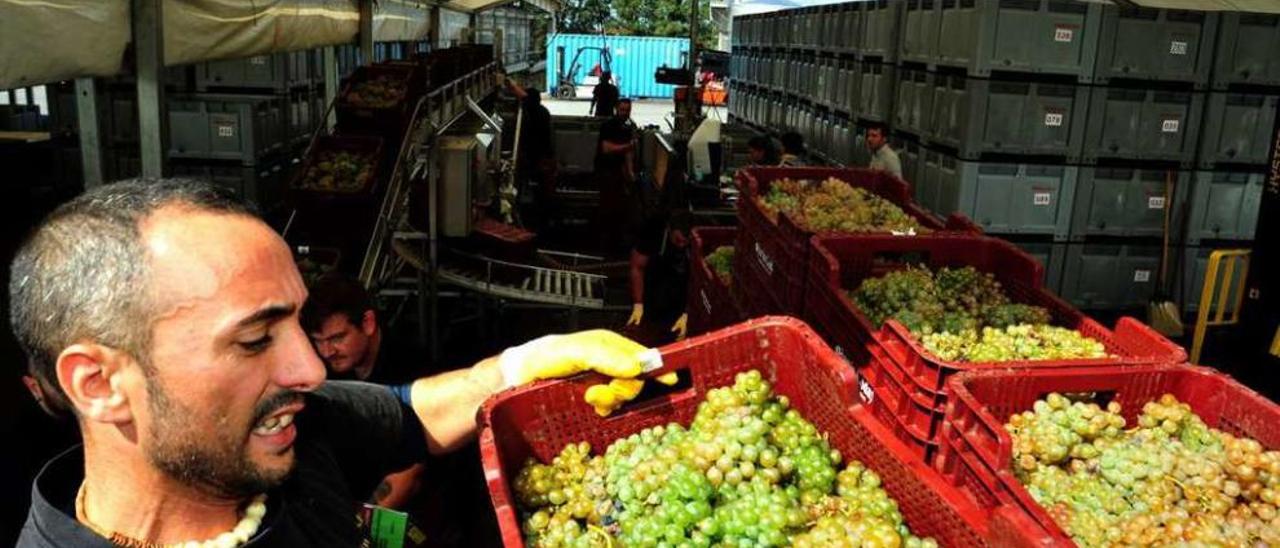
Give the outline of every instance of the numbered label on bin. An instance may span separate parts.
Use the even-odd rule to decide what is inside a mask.
[[[1046,112],[1044,120],[1044,125],[1050,127],[1061,127],[1064,122],[1064,113],[1060,112]]]
[[[866,379],[859,377],[859,389],[861,398],[864,402],[869,404],[874,402],[875,396],[873,388]]]
[[[1148,198],[1148,209],[1163,209],[1165,206],[1165,196],[1152,196]]]
[[[1151,274],[1151,270],[1134,270],[1134,283],[1146,283],[1150,281]]]
[[[1033,206],[1047,206],[1051,205],[1052,194],[1048,192],[1035,192],[1033,195]]]
[[[1162,121],[1161,128],[1162,133],[1175,133],[1179,132],[1180,124],[1180,120],[1176,119],[1167,119]]]
[[[1072,42],[1074,37],[1074,29],[1069,27],[1059,26],[1054,29],[1054,42],[1067,43]]]
[[[1187,55],[1188,51],[1188,43],[1184,41],[1178,41],[1174,40],[1176,41],[1171,41],[1170,48],[1170,54],[1175,55]]]
[[[234,126],[230,124],[218,124],[217,127],[217,136],[221,138],[230,138],[235,136]]]

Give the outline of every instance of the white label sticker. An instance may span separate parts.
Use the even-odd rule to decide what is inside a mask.
[[[1188,47],[1188,43],[1183,41],[1171,41],[1170,50],[1170,54],[1177,55],[1187,55]]]
[[[221,138],[227,138],[234,137],[234,126],[229,124],[219,124],[217,127],[217,136]]]
[[[1148,198],[1148,209],[1163,209],[1165,206],[1165,196],[1152,196]]]
[[[1051,204],[1051,193],[1047,192],[1035,192],[1033,195],[1033,206],[1047,206]]]
[[[1070,28],[1060,27],[1055,27],[1054,40],[1056,42],[1068,43],[1073,40],[1074,30]]]
[[[869,404],[873,402],[875,398],[874,391],[869,383],[864,379],[860,378],[859,381],[860,394],[864,402]]]
[[[1168,119],[1162,121],[1161,128],[1162,133],[1175,133],[1179,132],[1180,120],[1176,119]]]
[[[250,64],[255,65],[265,65],[267,62],[267,56],[256,56],[250,58]]]
[[[710,315],[712,311],[711,303],[704,290],[700,290],[700,295],[705,311]]]
[[[1064,119],[1064,113],[1050,112],[1045,114],[1044,124],[1045,126],[1054,127],[1059,127],[1063,125]]]
[[[774,264],[770,257],[765,252],[762,248],[759,242],[754,242],[754,249],[761,266],[765,268],[769,275],[772,275],[774,270]]]
[[[1151,270],[1135,270],[1133,279],[1135,283],[1146,283],[1150,281],[1151,274]]]

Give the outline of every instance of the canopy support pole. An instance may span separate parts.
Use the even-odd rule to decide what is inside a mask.
[[[133,0],[133,39],[136,55],[136,76],[141,172],[144,177],[159,178],[164,176],[168,133],[165,103],[165,74],[163,44],[163,0]]]
[[[74,87],[78,124],[78,135],[81,154],[83,180],[85,189],[100,186],[103,182],[102,156],[96,87],[93,77],[76,78]]]

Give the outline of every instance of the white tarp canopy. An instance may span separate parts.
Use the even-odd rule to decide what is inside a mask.
[[[131,41],[130,20],[130,1],[124,0],[0,0],[0,89],[34,85],[79,76],[110,76],[121,71],[127,45]]]
[[[359,0],[165,0],[162,5],[166,65],[179,65],[209,60],[238,58],[355,42],[359,29]],[[131,0],[0,0],[0,90],[87,76],[110,76],[120,73],[126,65],[126,50],[131,40]],[[374,12],[374,41],[405,41],[426,39],[431,29],[431,8],[437,3],[417,0],[378,0]],[[512,0],[452,0],[440,4],[443,13],[480,10],[508,3]],[[541,0],[531,5],[558,7],[557,0]]]

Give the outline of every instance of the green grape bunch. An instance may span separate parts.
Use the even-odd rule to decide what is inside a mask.
[[[768,217],[776,223],[778,213],[784,213],[801,227],[812,232],[840,232],[847,233],[886,232],[917,234],[928,232],[917,220],[898,206],[880,196],[836,178],[829,178],[823,181],[800,181],[789,179],[782,179],[772,184],[770,191],[756,199]]]
[[[527,545],[538,547],[797,546],[936,547],[934,540],[915,536],[906,525],[896,502],[885,492],[878,474],[856,461],[845,462],[840,452],[755,370],[737,375],[733,385],[709,390],[688,427],[674,423],[652,427],[613,442],[599,455],[592,456],[589,444],[569,444],[549,465],[530,460],[513,481]]]
[[[968,362],[999,362],[1025,360],[1107,358],[1108,354],[1103,344],[1074,330],[1050,325],[1052,318],[1048,310],[1038,306],[1012,302],[1001,284],[992,274],[979,271],[972,267],[942,267],[935,271],[923,265],[908,266],[875,278],[867,278],[848,296],[877,329],[888,318],[898,321],[920,340],[925,349],[941,360]]]
[[[732,246],[719,246],[711,253],[706,256],[707,264],[725,285],[731,286],[734,254],[735,248]]]
[[[1005,427],[1013,441],[1012,465],[1016,477],[1059,526],[1079,544],[1086,547],[1145,546],[1280,546],[1280,451],[1266,450],[1256,441],[1211,428],[1186,404],[1167,394],[1145,404],[1132,427],[1127,429],[1118,402],[1100,405],[1070,400],[1059,394],[1050,394],[1028,411],[1011,416]]]

